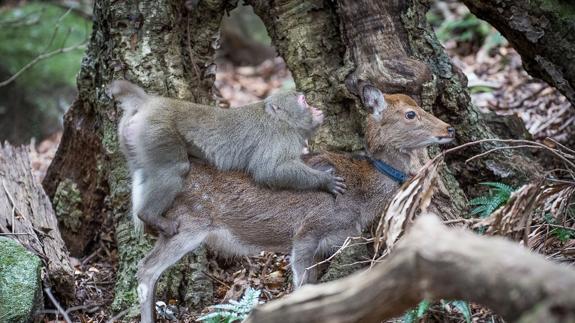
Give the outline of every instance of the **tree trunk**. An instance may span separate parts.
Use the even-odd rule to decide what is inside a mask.
[[[51,204],[43,189],[32,174],[29,156],[29,146],[14,147],[6,143],[2,148],[0,144],[0,236],[6,235],[13,238],[41,259],[44,265],[46,273],[44,282],[47,287],[52,287],[62,301],[72,301],[75,296],[74,270],[70,262],[68,251],[58,229],[58,223]]]
[[[555,0],[550,1],[540,0],[531,1],[517,0],[500,1],[492,0],[463,0],[472,13],[482,19],[487,21],[500,31],[519,53],[522,58],[524,68],[533,76],[543,79],[552,86],[556,87],[575,106],[575,2]]]
[[[426,109],[454,126],[457,132],[457,141],[461,143],[488,138],[499,138],[496,133],[472,104],[466,88],[467,79],[451,62],[436,37],[425,16],[430,4],[422,0],[399,1],[355,0],[341,0],[336,3],[325,1],[283,0],[269,1],[248,0],[265,24],[280,55],[284,57],[299,89],[309,93],[312,101],[324,111],[327,120],[312,144],[313,149],[357,150],[362,147],[362,106],[358,95],[363,85],[371,83],[388,93],[404,93],[410,95]],[[536,172],[535,164],[519,153],[506,151],[469,164],[463,162],[482,148],[494,147],[487,143],[447,157],[449,168],[442,172],[441,190],[434,201],[434,209],[446,219],[451,219],[457,214],[464,214],[467,202],[461,187],[465,188],[480,181],[523,178]],[[369,257],[364,246],[352,248],[336,259],[335,263],[345,264],[343,259],[359,263]],[[357,266],[332,265],[327,277],[334,278],[346,275]],[[428,158],[423,155],[422,163]]]
[[[211,89],[215,76],[215,67],[212,63],[214,48],[213,42],[227,6],[226,0],[201,1],[198,7],[189,12],[182,1],[123,1],[97,0],[94,9],[94,26],[89,48],[84,59],[78,81],[79,97],[65,117],[65,131],[56,156],[43,183],[54,204],[64,237],[74,255],[83,254],[94,237],[107,214],[113,214],[120,262],[118,270],[114,306],[116,310],[137,304],[135,289],[135,273],[137,264],[151,244],[134,235],[130,218],[129,177],[124,159],[118,148],[116,130],[121,115],[104,89],[114,79],[127,79],[140,84],[149,91],[162,95],[206,103],[212,102]],[[160,284],[160,294],[165,298],[183,299],[199,308],[211,302],[212,287],[210,281],[194,273],[202,269],[188,261],[169,273]],[[200,250],[192,256],[198,263],[205,263],[205,250]]]

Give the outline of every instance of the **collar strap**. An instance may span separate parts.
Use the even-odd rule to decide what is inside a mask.
[[[401,171],[382,161],[377,159],[369,158],[369,159],[374,167],[381,173],[386,175],[392,179],[400,184],[402,184],[406,181],[407,181],[409,177],[404,173]]]

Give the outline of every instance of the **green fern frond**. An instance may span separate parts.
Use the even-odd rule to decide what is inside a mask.
[[[500,207],[505,204],[506,204],[515,189],[511,186],[503,183],[497,182],[484,182],[479,184],[486,186],[493,188],[494,189],[489,190],[488,195],[474,198],[468,203],[472,206],[477,206],[470,211],[473,216],[478,214],[482,217],[487,217]]]
[[[239,301],[231,300],[226,304],[218,304],[211,307],[217,311],[205,315],[197,319],[197,321],[205,321],[205,323],[231,323],[244,320],[255,306],[259,303],[259,297],[262,291],[249,288],[245,292],[243,297]]]
[[[515,189],[511,186],[504,183],[498,182],[483,182],[479,184],[482,185],[491,187],[495,188],[500,191],[505,192],[509,194],[511,194]]]
[[[469,203],[471,205],[484,205],[489,203],[490,199],[486,196],[479,196],[481,197],[477,197],[470,200]]]
[[[472,215],[481,214],[483,214],[487,208],[486,205],[482,205],[480,206],[479,206],[473,209],[471,212]]]

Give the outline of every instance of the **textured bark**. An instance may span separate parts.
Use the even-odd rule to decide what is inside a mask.
[[[74,271],[69,258],[68,251],[58,229],[58,223],[51,204],[42,187],[32,175],[29,157],[29,146],[24,146],[17,148],[6,144],[0,147],[0,235],[6,235],[19,241],[22,245],[42,259],[46,272],[45,282],[46,287],[52,287],[62,301],[69,301],[74,299],[75,294]]]
[[[575,3],[569,1],[555,0],[536,0],[532,1],[516,0],[507,1],[495,0],[462,0],[476,16],[489,22],[505,36],[522,57],[524,67],[532,76],[540,78],[555,87],[569,99],[571,103],[575,105]]]
[[[322,108],[327,117],[323,127],[312,143],[312,149],[356,150],[362,148],[362,121],[363,108],[357,95],[364,84],[374,84],[387,93],[399,92],[408,94],[418,101],[425,109],[453,125],[457,131],[457,139],[459,143],[488,138],[499,138],[496,133],[472,104],[467,90],[465,77],[450,61],[425,18],[429,3],[421,0],[402,1],[342,0],[336,2],[317,0],[313,1],[293,0],[259,1],[248,1],[263,20],[278,51],[284,58],[293,75],[298,88],[310,94],[314,103]],[[463,213],[467,204],[465,195],[460,188],[486,180],[519,179],[536,172],[535,164],[518,153],[506,151],[469,164],[463,162],[481,148],[490,148],[490,143],[447,157],[450,168],[443,171],[438,193],[432,208],[447,219]],[[342,258],[361,260],[369,257],[365,248],[360,247]],[[339,264],[331,269],[346,274],[349,268]],[[337,277],[342,275],[328,272],[329,277]],[[340,264],[342,256],[334,261]],[[422,163],[428,157],[422,156]],[[432,149],[431,154],[437,153]]]
[[[487,238],[462,230],[449,230],[434,216],[427,215],[419,218],[409,232],[386,259],[371,269],[340,280],[317,286],[305,286],[291,295],[256,308],[245,322],[249,323],[264,322],[381,322],[398,316],[417,305],[421,300],[460,299],[487,305],[509,322],[573,322],[575,318],[575,271],[571,268],[551,262],[514,243],[501,238]]]
[[[129,177],[123,157],[118,148],[116,126],[121,114],[106,94],[105,87],[114,79],[127,79],[140,84],[148,90],[161,95],[207,103],[212,101],[210,92],[215,76],[215,67],[212,63],[214,39],[228,2],[219,0],[203,1],[191,12],[186,10],[183,1],[120,1],[103,0],[95,2],[93,35],[78,78],[79,98],[65,116],[65,131],[57,154],[44,181],[44,186],[52,198],[66,242],[76,255],[83,254],[98,232],[99,227],[108,213],[114,214],[116,238],[120,261],[117,279],[114,310],[137,304],[135,288],[135,271],[138,262],[151,244],[134,235],[129,213]],[[197,264],[182,262],[178,271],[168,272],[158,291],[163,299],[170,298],[189,300],[188,304],[200,307],[211,301],[212,283],[205,277],[199,278]],[[200,263],[205,262],[205,250],[201,250],[191,257]],[[195,298],[188,295],[193,289]]]

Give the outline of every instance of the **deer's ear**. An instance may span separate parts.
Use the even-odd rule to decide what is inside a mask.
[[[377,88],[371,85],[365,85],[362,89],[361,97],[364,105],[374,116],[379,117],[387,107],[387,103],[382,92]]]

